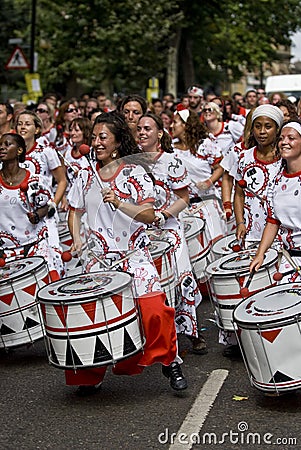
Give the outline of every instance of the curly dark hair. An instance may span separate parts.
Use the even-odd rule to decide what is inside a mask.
[[[282,106],[286,108],[287,108],[289,115],[290,119],[289,120],[293,119],[294,121],[298,121],[297,107],[289,100],[287,99],[283,99],[274,106],[280,107]],[[295,120],[296,118],[297,120]]]
[[[96,125],[102,123],[106,125],[110,131],[115,137],[116,141],[120,146],[118,150],[121,157],[127,156],[139,153],[141,152],[131,132],[131,131],[122,114],[116,111],[110,111],[112,112],[103,113],[96,117],[92,130],[92,135]]]
[[[187,146],[189,147],[192,154],[196,153],[198,147],[203,140],[209,136],[208,130],[204,123],[200,122],[199,116],[194,112],[190,111],[189,116],[185,124],[185,138]]]

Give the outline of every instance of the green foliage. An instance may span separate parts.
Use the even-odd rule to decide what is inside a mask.
[[[107,86],[110,91],[143,91],[149,77],[156,76],[162,80],[166,74],[167,51],[175,34],[181,28],[180,63],[184,67],[188,55],[187,48],[191,49],[196,76],[195,80],[205,84],[209,80],[219,80],[230,68],[234,78],[240,77],[242,66],[251,70],[259,66],[263,61],[270,62],[275,58],[275,48],[278,44],[289,45],[291,34],[301,27],[301,0],[176,0],[172,2],[141,0],[135,2],[127,0],[80,0],[76,2],[69,0],[37,0],[37,11],[35,49],[39,56],[39,71],[44,91],[56,89],[63,91],[66,85],[80,85],[86,90]],[[6,72],[4,66],[12,50],[7,44],[9,37],[23,37],[25,53],[29,56],[32,0],[1,0],[0,17],[1,21],[0,38],[4,44],[0,50],[0,82],[19,82],[24,73]]]

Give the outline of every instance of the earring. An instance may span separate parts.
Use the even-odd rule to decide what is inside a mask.
[[[116,158],[118,153],[117,152],[115,149],[111,154],[111,158],[115,159]]]

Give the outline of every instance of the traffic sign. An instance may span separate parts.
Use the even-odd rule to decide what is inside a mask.
[[[21,48],[17,46],[14,50],[9,59],[5,67],[7,69],[27,69],[29,68],[29,64]]]

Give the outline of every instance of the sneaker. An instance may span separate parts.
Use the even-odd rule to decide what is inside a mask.
[[[179,363],[178,362],[174,362],[167,366],[162,366],[162,372],[165,377],[170,379],[170,385],[172,389],[177,390],[177,391],[187,389],[188,385],[187,381],[183,374]]]
[[[76,395],[83,397],[93,395],[97,393],[101,388],[102,382],[96,385],[79,385],[76,391]]]

